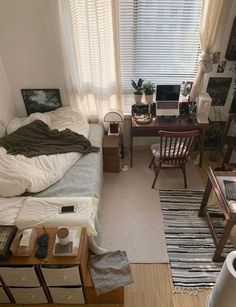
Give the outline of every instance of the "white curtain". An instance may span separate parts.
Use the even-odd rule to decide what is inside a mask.
[[[194,101],[196,97],[200,94],[202,87],[205,73],[211,72],[213,68],[211,54],[216,51],[219,46],[220,39],[224,33],[225,27],[229,14],[232,4],[232,0],[203,0],[203,4],[201,17],[200,30],[200,41],[202,52],[199,57],[199,70],[195,79],[190,95],[190,100]]]
[[[122,110],[121,91],[120,62],[119,39],[119,1],[113,0],[55,0],[59,38],[61,42],[62,51],[63,55],[67,90],[70,104],[78,106],[87,116],[91,120],[102,119],[107,110],[112,109],[117,109]]]

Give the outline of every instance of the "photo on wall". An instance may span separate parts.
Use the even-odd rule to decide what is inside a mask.
[[[51,111],[61,107],[61,102],[59,89],[22,89],[21,91],[28,116],[29,115],[33,113],[38,112],[42,113]]]
[[[210,77],[209,80],[206,92],[207,91],[212,99],[212,106],[224,106],[226,102],[228,95],[229,90],[231,85],[232,79],[232,78],[211,77]]]
[[[220,56],[220,52],[216,52],[212,54],[212,60],[213,64],[217,64],[219,62]]]
[[[217,69],[217,73],[224,73],[226,65],[226,61],[219,61]]]

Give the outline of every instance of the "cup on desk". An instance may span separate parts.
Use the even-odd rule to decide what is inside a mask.
[[[68,244],[70,242],[69,233],[69,229],[65,227],[60,228],[57,232],[57,234],[56,234],[58,238],[59,244],[64,245]]]

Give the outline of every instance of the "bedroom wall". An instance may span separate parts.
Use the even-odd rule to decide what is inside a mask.
[[[6,128],[7,123],[14,117],[15,117],[15,111],[14,106],[12,101],[11,92],[8,81],[6,75],[4,66],[0,55],[0,137],[1,137],[5,134]]]
[[[62,67],[62,62],[53,13],[53,0],[0,0],[0,52],[5,68],[6,73],[11,89],[13,102],[18,116],[25,116],[26,113],[20,89],[24,88],[59,88],[61,93],[62,103],[66,105],[64,82]]]

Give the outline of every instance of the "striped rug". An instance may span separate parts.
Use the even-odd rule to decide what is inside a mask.
[[[205,218],[199,218],[198,213],[203,195],[203,191],[173,190],[162,190],[160,192],[160,198],[164,220],[165,234],[171,267],[173,282],[175,287],[188,288],[197,288],[212,287],[222,266],[222,263],[213,263],[212,258],[215,248],[213,240]],[[221,233],[223,228],[222,218],[214,218],[214,223],[217,233]],[[232,250],[232,246],[228,243],[224,251],[228,253]]]

